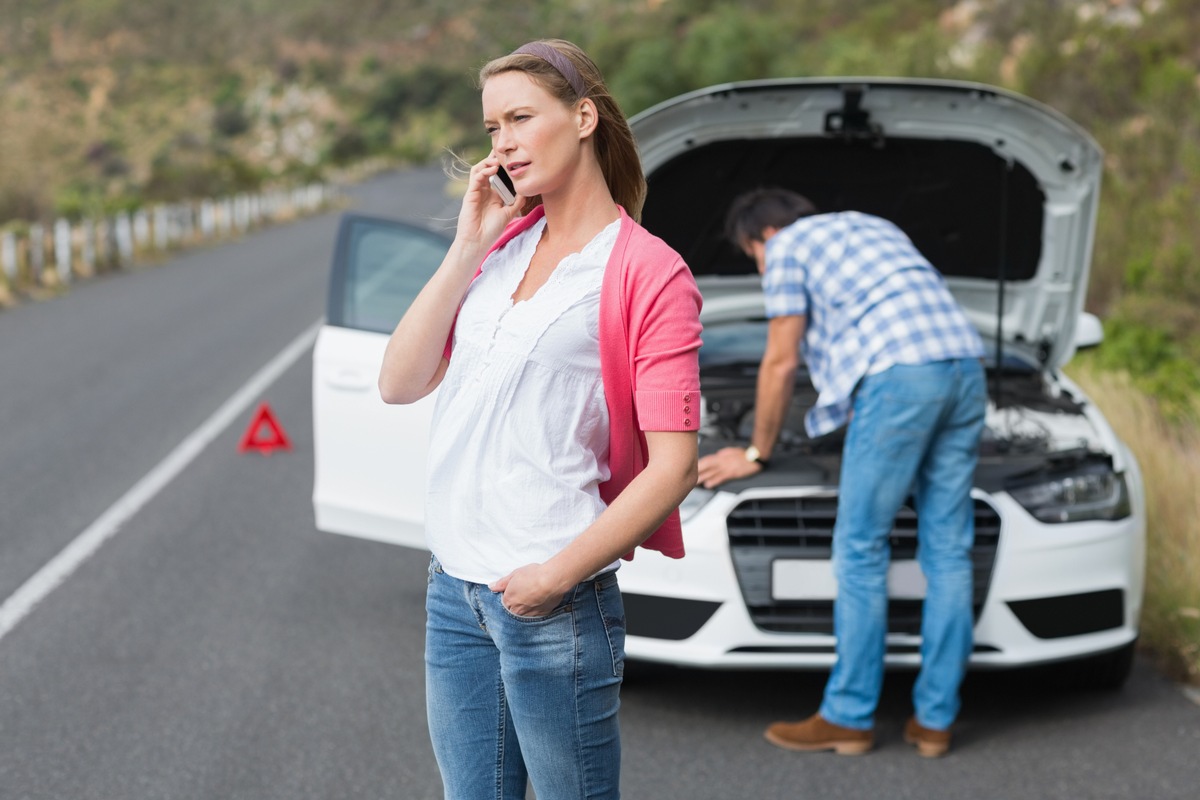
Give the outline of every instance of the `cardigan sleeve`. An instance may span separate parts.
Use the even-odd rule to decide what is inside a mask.
[[[633,388],[639,426],[642,431],[695,431],[699,428],[700,405],[698,352],[701,345],[701,296],[692,274],[682,259],[675,255],[666,268],[660,263],[656,271],[666,279],[632,287],[631,314]]]

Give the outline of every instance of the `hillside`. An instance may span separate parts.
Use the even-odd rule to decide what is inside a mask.
[[[274,181],[311,179],[360,162],[397,163],[435,159],[449,147],[469,153],[483,146],[473,76],[480,63],[530,38],[550,34],[575,39],[594,54],[629,114],[679,92],[721,81],[781,75],[864,74],[956,77],[1000,84],[1052,105],[1093,131],[1108,156],[1089,307],[1107,317],[1110,341],[1105,358],[1132,367],[1147,388],[1173,406],[1186,406],[1200,388],[1200,321],[1193,310],[1200,299],[1200,232],[1191,212],[1200,202],[1200,4],[1184,0],[763,0],[734,3],[709,0],[551,0],[522,4],[451,3],[447,0],[232,0],[218,4],[161,0],[0,0],[0,123],[0,220],[82,216],[153,201],[232,192]]]

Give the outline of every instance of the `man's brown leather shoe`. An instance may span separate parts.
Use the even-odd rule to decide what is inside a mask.
[[[777,746],[787,749],[799,751],[826,751],[831,750],[841,755],[858,755],[868,752],[873,744],[873,731],[848,728],[828,722],[818,713],[804,721],[792,723],[786,722],[777,722],[770,725],[764,733],[766,739]]]
[[[938,730],[927,728],[918,723],[915,716],[909,719],[905,727],[904,736],[905,741],[916,746],[919,755],[930,758],[942,756],[949,750],[951,739],[951,732],[947,730]]]

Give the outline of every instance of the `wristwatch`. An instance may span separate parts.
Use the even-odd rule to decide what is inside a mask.
[[[765,470],[769,465],[769,460],[761,457],[761,453],[757,447],[752,444],[745,449],[745,457],[747,461],[757,463]]]

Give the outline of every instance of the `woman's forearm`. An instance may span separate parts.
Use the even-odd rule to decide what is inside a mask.
[[[490,585],[491,590],[504,593],[504,605],[514,613],[525,617],[547,614],[571,588],[633,550],[655,531],[696,484],[697,439],[694,433],[646,432],[651,452],[648,464],[593,523],[564,549],[543,563],[533,563],[520,567]]]
[[[429,394],[440,382],[444,349],[459,306],[485,251],[476,246],[464,245],[456,241],[451,247],[441,265],[414,300],[388,340],[379,376],[379,391],[384,402],[400,404],[414,402]]]
[[[446,343],[459,307],[484,256],[509,223],[519,215],[521,203],[505,206],[489,185],[489,177],[499,169],[499,161],[494,152],[471,167],[457,224],[455,238],[439,268],[414,300],[389,339],[379,377],[379,389],[383,400],[388,403],[410,403],[425,397],[437,387],[445,373],[444,352]]]
[[[647,432],[650,456],[647,466],[621,493],[591,526],[562,551],[547,561],[544,565],[562,586],[563,591],[607,566],[639,545],[658,528],[671,512],[676,509],[696,483],[697,439],[693,432]]]

